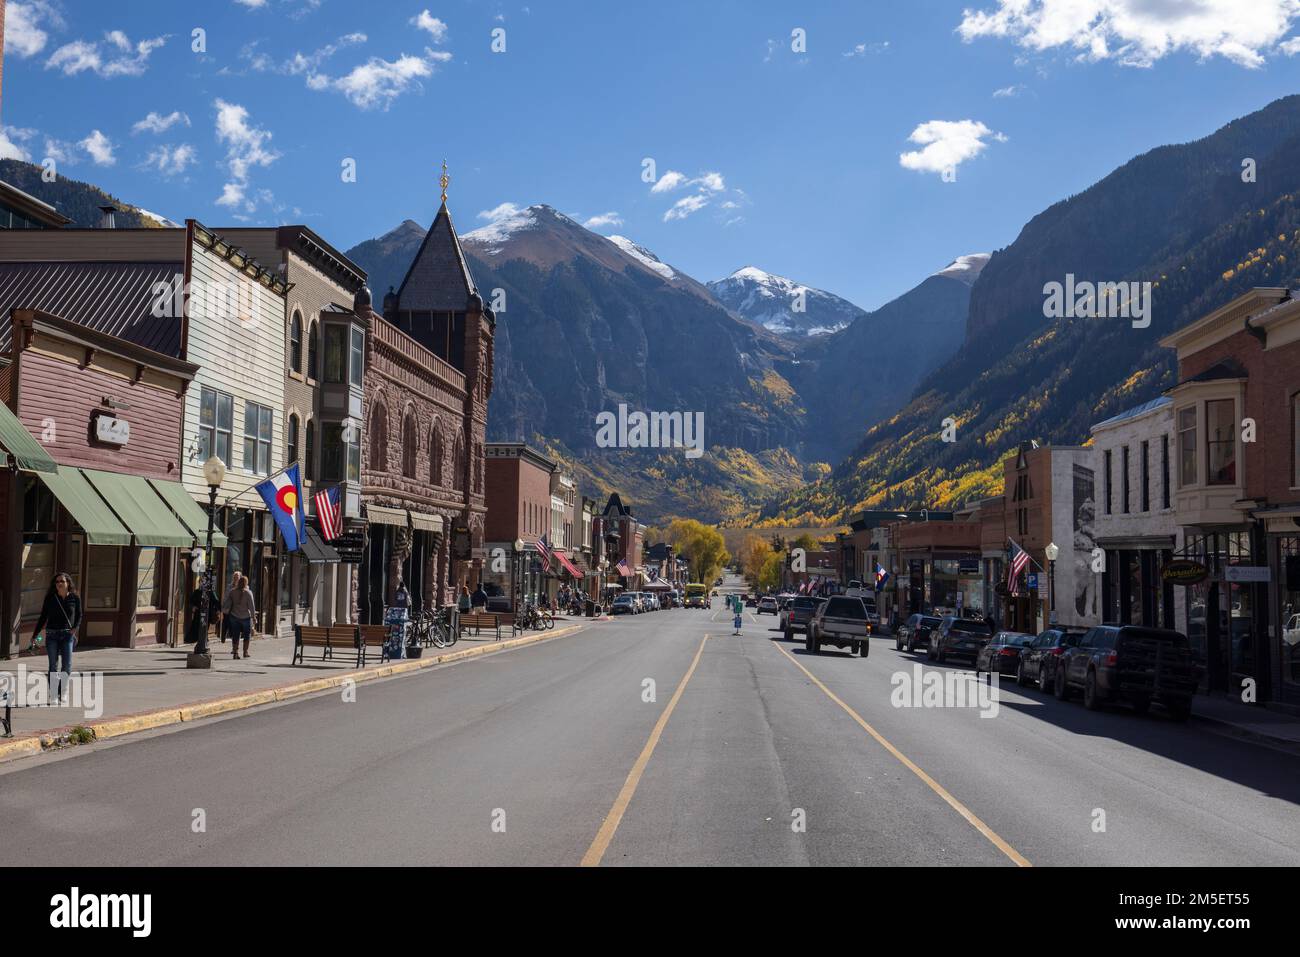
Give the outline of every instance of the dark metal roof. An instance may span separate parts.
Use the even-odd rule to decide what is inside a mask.
[[[1248,378],[1248,372],[1235,358],[1229,357],[1214,364],[1199,374],[1186,379],[1179,383],[1180,386],[1185,384]]]
[[[12,351],[11,309],[18,308],[37,309],[169,356],[180,356],[182,327],[179,302],[172,311],[177,315],[153,316],[154,286],[159,282],[172,286],[177,276],[183,273],[183,263],[81,263],[0,263],[0,354]]]
[[[1158,408],[1172,404],[1172,398],[1162,395],[1132,408],[1126,410],[1096,424],[1091,428],[1096,429],[1111,426],[1127,420],[1134,419]]]
[[[443,204],[413,260],[397,293],[399,311],[463,312],[468,310],[470,298],[477,293],[447,207]]]

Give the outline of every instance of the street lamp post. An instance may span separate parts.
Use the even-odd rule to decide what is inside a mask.
[[[1055,567],[1056,561],[1059,556],[1059,548],[1054,542],[1048,544],[1044,550],[1049,564],[1049,581],[1050,623],[1055,624],[1057,619],[1055,592]]]
[[[522,610],[523,605],[522,558],[524,546],[523,540],[518,538],[513,542],[514,550],[514,570],[512,575],[515,595],[514,607],[517,614]]]
[[[212,555],[215,514],[217,493],[225,478],[226,468],[224,462],[214,455],[205,462],[203,468],[204,478],[209,487],[208,521],[204,556],[203,605],[201,610],[203,623],[194,652],[187,658],[187,667],[198,668],[209,668],[211,664],[207,640],[210,610],[213,599],[213,580]]]

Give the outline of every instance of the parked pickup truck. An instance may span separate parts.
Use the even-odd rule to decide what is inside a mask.
[[[810,654],[818,653],[823,644],[830,644],[842,649],[846,648],[864,658],[869,655],[869,637],[871,629],[868,617],[868,610],[862,599],[843,596],[836,596],[830,598],[815,611],[808,625],[805,649]]]
[[[1153,700],[1160,703],[1176,721],[1186,721],[1190,715],[1192,698],[1199,682],[1199,667],[1184,635],[1172,630],[1134,626],[1102,625],[1092,628],[1062,655],[1055,672],[1054,690],[1059,699],[1066,699],[1074,688],[1082,688],[1085,707],[1096,711],[1107,701],[1125,700],[1141,713],[1147,711]]]

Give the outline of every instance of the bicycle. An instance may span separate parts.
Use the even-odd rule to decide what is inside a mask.
[[[423,646],[432,645],[439,648],[446,648],[455,644],[461,635],[450,627],[449,616],[446,611],[436,611],[425,609],[420,614],[413,626],[416,639]]]
[[[521,625],[522,629],[546,630],[554,628],[555,620],[549,609],[541,609],[530,603],[525,608]]]

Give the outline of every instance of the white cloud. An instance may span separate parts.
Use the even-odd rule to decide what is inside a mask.
[[[31,156],[24,144],[33,138],[37,131],[32,129],[3,126],[0,130],[0,159],[15,159],[25,161],[31,161]]]
[[[259,9],[265,7],[267,4],[268,0],[235,0],[236,3],[250,9]]]
[[[687,177],[683,174],[677,171],[669,170],[652,186],[651,193],[660,193],[669,192],[679,188],[687,182]]]
[[[477,214],[477,218],[490,224],[499,222],[523,212],[523,208],[510,202],[504,202],[491,209],[481,211]]]
[[[1024,88],[1022,84],[1015,84],[995,90],[993,94],[994,98],[1012,98],[1017,97]]]
[[[663,222],[669,222],[675,220],[684,219],[708,205],[708,197],[702,194],[694,194],[680,199],[663,215]]]
[[[57,164],[75,165],[78,160],[77,151],[79,145],[70,143],[47,136],[45,139],[44,158],[53,159]]]
[[[268,167],[281,156],[269,146],[273,133],[250,123],[247,108],[217,98],[214,104],[217,110],[216,127],[216,138],[227,147],[226,159],[231,180],[224,185],[222,195],[216,203],[250,212],[255,211],[257,203],[246,196],[250,172],[256,167]]]
[[[961,163],[978,155],[987,147],[986,138],[1004,142],[1006,137],[991,130],[981,122],[967,119],[960,121],[934,120],[918,125],[909,137],[909,141],[924,147],[922,150],[899,154],[900,166],[917,171],[941,173],[947,170],[955,170]]]
[[[1287,56],[1290,57],[1300,52],[1300,37],[1294,37],[1282,42],[1279,46],[1279,50]]]
[[[95,164],[102,166],[111,166],[117,162],[113,152],[114,146],[109,138],[99,130],[95,129],[86,137],[77,144],[88,153]]]
[[[620,215],[615,211],[611,211],[588,218],[583,224],[586,229],[595,229],[607,227],[615,227],[622,226],[624,221]]]
[[[163,116],[157,112],[151,111],[146,117],[136,122],[132,127],[132,133],[137,134],[143,132],[148,132],[160,134],[179,123],[187,127],[191,126],[191,121],[187,114],[179,111],[174,111],[166,116]]]
[[[186,168],[196,163],[196,151],[190,144],[181,144],[174,147],[163,145],[157,147],[149,152],[141,167],[155,170],[166,178],[183,173]]]
[[[417,16],[411,19],[410,23],[419,29],[427,31],[436,43],[442,43],[447,36],[447,25],[439,19],[432,16],[429,10],[425,9]]]
[[[982,37],[1010,38],[1024,48],[1040,52],[1066,47],[1077,51],[1076,60],[1089,61],[1115,59],[1125,66],[1147,67],[1174,52],[1191,52],[1203,59],[1218,55],[1247,68],[1259,67],[1300,16],[1300,4],[1293,0],[1203,0],[1182,3],[1175,0],[997,0],[993,10],[965,10],[957,31],[966,42]]]
[[[339,51],[348,47],[366,42],[368,38],[366,34],[361,32],[354,32],[339,37],[333,42],[325,45],[309,54],[296,52],[288,59],[283,62],[278,62],[269,54],[256,50],[261,40],[256,40],[244,45],[238,56],[249,63],[249,68],[256,72],[272,72],[288,75],[314,74],[326,60],[332,57]]]
[[[396,98],[412,89],[420,89],[419,81],[432,75],[436,64],[449,61],[452,57],[451,53],[426,49],[424,57],[402,54],[394,61],[387,61],[379,57],[371,57],[367,62],[356,67],[348,74],[332,79],[321,74],[313,74],[308,77],[308,88],[315,90],[336,89],[355,105],[362,109],[378,108],[387,110]]]
[[[48,24],[61,26],[62,22],[58,14],[46,0],[33,0],[26,2],[13,1],[6,5],[4,21],[4,52],[22,58],[28,58],[41,52],[47,44],[48,35],[42,26]]]
[[[887,51],[890,46],[890,41],[885,41],[874,43],[858,43],[849,51],[842,54],[845,57],[855,57],[862,58],[870,54],[881,53]]]
[[[722,175],[716,172],[706,172],[696,179],[690,181],[689,185],[697,186],[706,191],[711,192],[720,192],[725,190],[725,183]]]
[[[99,43],[82,40],[76,40],[59,47],[45,63],[45,69],[60,69],[65,75],[73,76],[86,71],[92,71],[102,78],[110,78],[118,76],[140,76],[146,71],[148,60],[152,53],[166,43],[167,37],[163,36],[132,43],[123,31],[113,30],[105,34],[106,40],[103,51]]]

